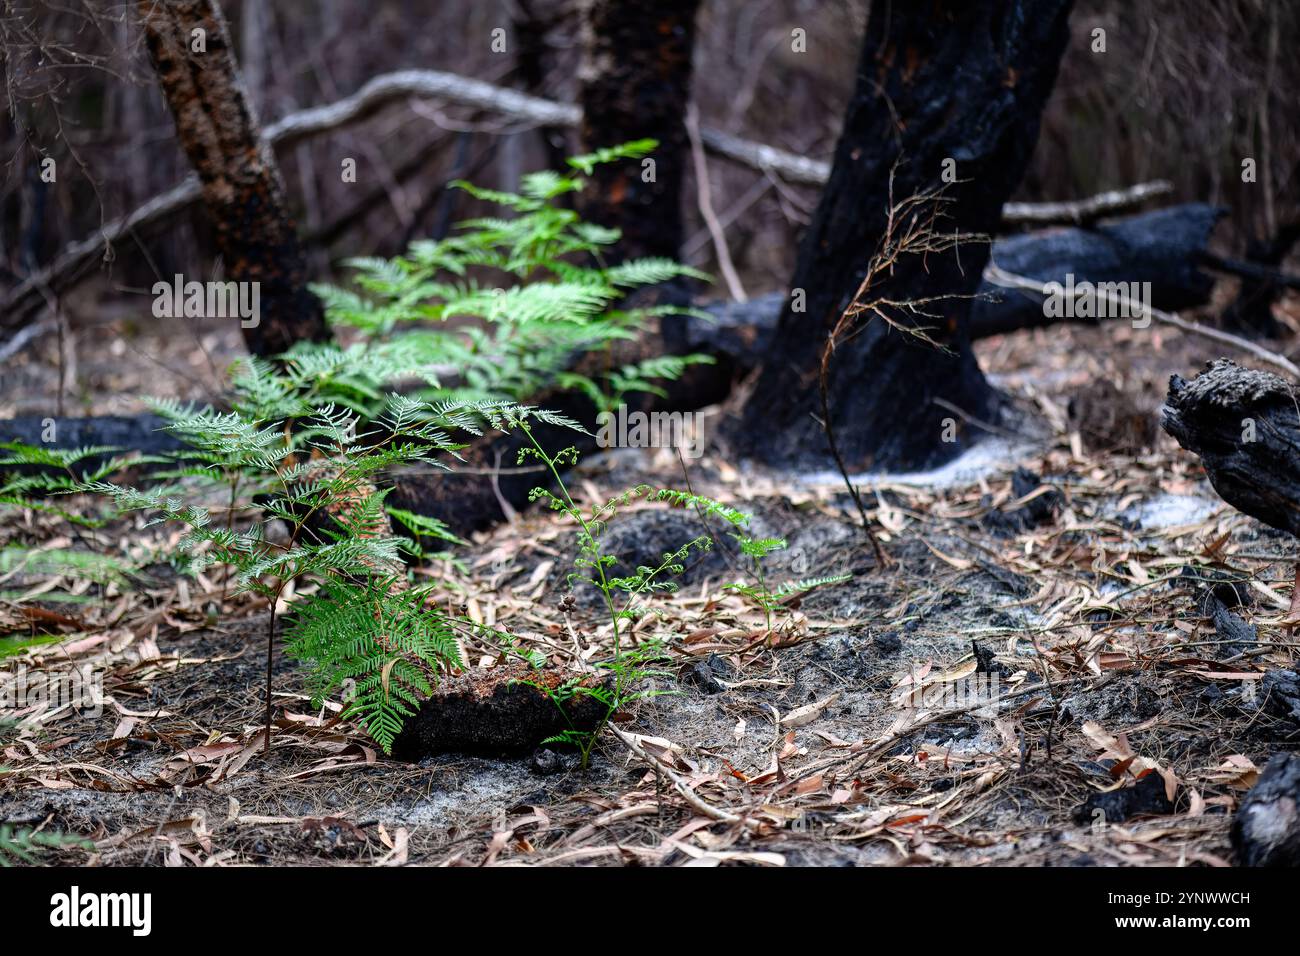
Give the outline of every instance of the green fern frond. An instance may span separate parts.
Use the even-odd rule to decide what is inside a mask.
[[[359,584],[335,579],[323,583],[321,596],[303,606],[295,616],[289,632],[288,654],[307,664],[309,685],[317,704],[341,689],[350,693],[342,716],[356,721],[388,753],[405,720],[431,692],[440,670],[462,666],[452,624],[429,603],[426,590],[393,590],[391,580],[375,578]]]
[[[86,838],[74,835],[38,830],[31,827],[16,826],[6,823],[0,823],[0,867],[8,868],[15,864],[34,865],[39,862],[39,858],[54,850],[78,849],[89,850],[95,845]]]
[[[657,139],[641,139],[616,146],[598,149],[592,153],[570,158],[567,161],[570,166],[588,176],[594,172],[595,166],[629,158],[639,159],[651,153],[659,145]]]

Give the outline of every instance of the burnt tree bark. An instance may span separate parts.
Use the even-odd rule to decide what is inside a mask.
[[[580,133],[584,153],[648,137],[657,140],[653,177],[643,177],[642,161],[630,160],[598,166],[579,202],[585,219],[622,230],[623,240],[616,251],[619,258],[650,256],[677,257],[683,236],[682,197],[684,174],[691,157],[684,120],[690,93],[695,24],[699,0],[663,0],[654,4],[635,0],[585,0],[583,11],[584,59],[579,100],[583,112]]]
[[[891,199],[898,201],[942,185],[946,159],[955,161],[956,182],[948,185],[945,230],[991,235],[1001,219],[1002,206],[1020,180],[1037,139],[1040,112],[1052,88],[1067,39],[1071,0],[928,0],[916,3],[874,3],[863,41],[856,82],[826,188],[800,249],[789,302],[736,436],[740,452],[780,463],[823,466],[831,461],[825,434],[812,415],[819,412],[818,369],[827,335],[851,301],[885,235]],[[967,326],[972,299],[948,298],[928,306],[937,317],[921,320],[902,309],[890,317],[902,326],[927,327],[942,351],[873,318],[836,352],[831,368],[829,394],[833,431],[849,468],[927,467],[954,456],[975,437],[975,427],[959,420],[953,442],[944,442],[945,420],[954,416],[935,399],[962,409],[967,419],[996,419],[1001,401],[984,378],[971,351]],[[964,243],[953,252],[905,258],[872,293],[898,300],[974,294],[990,251],[986,243]]]
[[[147,49],[177,129],[178,140],[199,177],[204,205],[214,226],[217,245],[231,281],[259,283],[259,322],[243,330],[248,349],[259,356],[281,353],[300,340],[319,340],[328,337],[321,302],[306,288],[307,270],[304,253],[288,208],[283,184],[276,161],[262,136],[238,72],[225,20],[217,0],[140,0],[138,5]]]
[[[1181,446],[1199,456],[1214,490],[1233,507],[1277,529],[1300,535],[1300,417],[1292,384],[1273,373],[1240,367],[1225,358],[1208,363],[1204,371],[1190,382],[1177,375],[1171,377],[1161,425]]]

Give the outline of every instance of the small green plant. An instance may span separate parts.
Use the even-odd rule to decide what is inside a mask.
[[[405,588],[403,578],[370,576],[357,581],[328,578],[322,581],[316,594],[296,611],[286,652],[308,666],[308,681],[316,707],[336,691],[343,691],[346,702],[343,717],[357,721],[384,750],[389,753],[405,718],[412,715],[437,682],[439,666],[459,668],[463,665],[453,623],[428,600],[428,588]]]
[[[773,632],[773,614],[782,609],[790,599],[819,587],[842,582],[849,579],[851,574],[810,578],[786,582],[773,590],[769,585],[762,561],[771,554],[787,547],[787,541],[779,538],[765,538],[757,539],[739,534],[733,534],[743,555],[751,559],[755,577],[754,583],[733,583],[726,588],[748,598],[764,612],[767,633]]]
[[[452,184],[476,198],[501,206],[507,217],[482,217],[459,224],[457,234],[437,241],[421,240],[395,259],[358,258],[347,261],[355,271],[355,289],[315,286],[333,326],[356,329],[368,349],[379,348],[429,370],[442,370],[452,384],[444,384],[433,371],[424,398],[531,400],[549,388],[582,391],[603,411],[617,406],[630,391],[660,392],[657,382],[678,377],[689,364],[713,361],[708,355],[661,356],[618,366],[610,360],[602,371],[580,372],[573,368],[575,355],[608,350],[615,341],[634,339],[652,320],[666,315],[703,314],[680,306],[623,307],[622,302],[634,290],[679,278],[708,279],[703,273],[665,258],[646,258],[604,266],[605,253],[619,240],[620,232],[581,221],[577,213],[559,204],[564,196],[580,191],[597,164],[643,157],[657,145],[649,139],[569,159],[569,174],[541,170],[522,177],[518,193],[484,189],[462,181]],[[479,321],[450,330],[430,328],[427,324],[469,318]]]
[[[318,589],[299,604],[290,629],[290,650],[308,662],[318,697],[353,681],[357,687],[346,710],[387,751],[419,694],[427,693],[439,670],[460,664],[437,609],[426,607],[421,590],[408,590],[401,554],[413,544],[393,532],[377,482],[381,474],[412,465],[445,469],[441,456],[463,448],[449,437],[453,431],[475,435],[531,418],[559,425],[572,425],[567,419],[509,402],[429,402],[391,394],[373,422],[334,404],[315,407],[316,394],[293,367],[285,371],[251,360],[233,378],[231,411],[157,404],[190,451],[168,477],[186,483],[146,491],[105,481],[88,481],[75,489],[109,495],[122,510],[151,512],[155,521],[173,521],[188,527],[180,547],[194,556],[196,569],[215,562],[233,569],[239,588],[265,596],[272,607],[267,626],[266,747],[270,747],[272,658],[280,603],[290,585],[300,592]],[[438,532],[436,524],[424,522],[422,532]]]
[[[554,688],[540,682],[528,682],[546,694],[557,707],[568,726],[558,734],[544,740],[543,744],[557,743],[574,747],[578,751],[583,769],[588,766],[590,755],[600,731],[613,715],[637,701],[669,693],[647,683],[670,675],[658,665],[668,659],[662,641],[650,640],[629,648],[625,648],[611,660],[597,662],[594,678],[572,677]],[[583,699],[594,700],[602,707],[602,714],[595,729],[580,727],[573,721],[574,704]]]
[[[585,583],[597,589],[612,629],[614,655],[596,668],[609,680],[572,679],[556,691],[538,684],[558,706],[571,726],[556,739],[579,747],[584,768],[598,734],[614,713],[635,701],[661,692],[640,689],[647,679],[667,674],[649,665],[664,659],[662,644],[654,642],[629,647],[627,635],[648,610],[645,598],[656,593],[676,590],[672,578],[682,573],[691,554],[710,549],[713,540],[707,534],[695,538],[663,556],[657,566],[642,565],[631,574],[618,576],[612,572],[619,559],[603,548],[603,537],[608,524],[622,508],[637,500],[665,502],[673,506],[694,507],[703,516],[716,515],[735,527],[744,527],[749,517],[718,501],[679,490],[639,485],[585,511],[574,502],[562,476],[562,468],[576,464],[578,453],[572,446],[550,455],[535,438],[527,421],[514,423],[527,442],[517,457],[520,464],[530,457],[540,461],[551,477],[556,492],[540,487],[532,489],[531,500],[544,500],[552,510],[563,513],[577,524],[577,549],[573,571],[568,576],[568,584]],[[604,706],[604,713],[593,732],[575,728],[565,705],[580,696],[594,698]]]
[[[38,863],[40,857],[52,850],[81,849],[93,849],[94,844],[86,838],[74,835],[40,830],[27,826],[16,826],[6,823],[0,823],[0,867],[7,868],[17,863],[32,865]]]

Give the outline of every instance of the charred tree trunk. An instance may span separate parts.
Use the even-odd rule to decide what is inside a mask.
[[[585,49],[580,104],[582,108],[581,140],[584,153],[648,137],[658,141],[652,175],[636,160],[598,166],[580,201],[584,218],[623,231],[617,254],[621,257],[661,256],[677,258],[682,240],[682,191],[684,174],[690,160],[684,118],[690,93],[695,16],[700,0],[663,0],[654,4],[637,0],[586,0],[583,11]]]
[[[817,375],[828,333],[852,299],[884,237],[890,203],[941,186],[947,168],[958,180],[947,187],[947,231],[991,234],[999,224],[1002,206],[1021,178],[1037,138],[1040,113],[1051,90],[1068,37],[1069,0],[928,0],[917,3],[874,3],[863,43],[856,82],[826,188],[800,249],[790,300],[737,435],[741,452],[778,463],[824,465],[830,461],[826,437],[812,414],[820,414]],[[874,318],[837,349],[831,368],[829,397],[835,436],[849,468],[926,467],[955,456],[976,434],[966,420],[995,419],[1000,402],[978,368],[969,344],[970,298],[946,298],[927,307],[936,317],[921,320],[899,309],[898,324],[928,327],[942,352]],[[988,244],[968,243],[955,251],[903,260],[872,294],[899,300],[975,294],[989,253]],[[963,410],[964,418],[936,404],[936,399]]]
[[[257,355],[275,355],[301,340],[321,340],[327,336],[321,303],[306,287],[307,273],[304,253],[288,210],[282,179],[272,153],[262,137],[238,73],[225,20],[216,0],[140,0],[139,7],[147,49],[176,124],[178,139],[200,179],[203,201],[215,230],[217,245],[231,281],[259,283],[259,314],[255,325],[243,329],[248,350]]]

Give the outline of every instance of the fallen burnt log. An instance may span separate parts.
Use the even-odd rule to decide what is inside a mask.
[[[1047,282],[1063,282],[1071,274],[1077,289],[1082,283],[1151,283],[1149,306],[1172,312],[1207,303],[1216,280],[1201,269],[1212,262],[1205,249],[1223,210],[1195,202],[1117,219],[1096,226],[1035,231],[1000,239],[993,244],[991,261],[1006,272]],[[1012,291],[986,278],[981,284],[971,313],[971,338],[981,338],[1022,329],[1044,327],[1062,321],[1090,322],[1098,320],[1084,316],[1053,317],[1044,310],[1041,296]],[[763,316],[766,309],[780,310],[782,298],[770,296],[748,303],[755,318]],[[774,323],[776,315],[765,318]]]
[[[708,354],[715,363],[689,367],[680,379],[666,384],[664,397],[638,393],[628,397],[629,410],[648,411],[692,410],[723,400],[735,379],[751,371],[769,341],[782,302],[779,293],[743,303],[722,302],[703,307],[713,318],[682,317],[666,320],[662,334],[646,336],[634,345],[635,355],[621,356],[621,361],[661,354]],[[455,533],[465,534],[505,519],[509,511],[525,508],[532,488],[547,483],[530,461],[525,471],[516,468],[516,454],[524,442],[522,436],[495,434],[476,441],[460,454],[464,461],[447,460],[453,471],[398,475],[393,481],[389,504],[444,521]],[[166,422],[152,413],[133,416],[63,418],[35,415],[0,421],[0,440],[63,449],[100,446],[152,454],[180,451],[185,447],[173,433],[161,430]],[[597,410],[590,400],[577,392],[541,395],[532,403],[575,419],[593,432]],[[533,425],[534,435],[550,452],[572,445],[585,454],[597,449],[596,435],[543,424]]]
[[[1065,282],[1066,275],[1073,275],[1076,289],[1082,284],[1151,282],[1151,307],[1174,311],[1206,303],[1215,281],[1200,268],[1213,262],[1205,251],[1212,230],[1222,215],[1221,209],[1201,204],[1187,204],[1113,220],[1095,227],[1052,229],[999,239],[992,247],[991,261],[1006,272],[1047,282]],[[1084,316],[1053,317],[1044,310],[1041,296],[1011,290],[984,278],[972,309],[970,333],[976,339],[1023,329],[1043,327],[1062,321],[1090,322],[1098,320]],[[767,308],[780,311],[782,298],[769,296],[749,303],[756,318]]]
[[[167,423],[165,419],[151,413],[132,416],[53,417],[46,415],[19,416],[0,422],[0,441],[16,442],[59,449],[102,447],[152,454],[180,451],[185,445],[173,433],[163,430]]]
[[[1215,282],[1199,268],[1211,233],[1223,211],[1205,204],[1186,204],[1116,220],[1090,228],[1074,228],[1032,233],[1001,239],[993,245],[991,262],[1006,272],[1042,281],[1065,283],[1071,274],[1076,288],[1085,283],[1150,283],[1150,300],[1147,304],[1163,310],[1174,311],[1206,303]],[[1017,330],[1047,326],[1062,321],[1097,322],[1096,317],[1070,314],[1063,316],[1048,315],[1041,297],[1004,289],[985,280],[972,309],[970,331],[975,339]]]
[[[1190,382],[1177,375],[1171,377],[1161,425],[1180,445],[1200,457],[1215,492],[1235,508],[1277,529],[1300,535],[1300,420],[1300,411],[1291,384],[1273,373],[1243,368],[1225,358],[1208,363],[1205,370]]]

